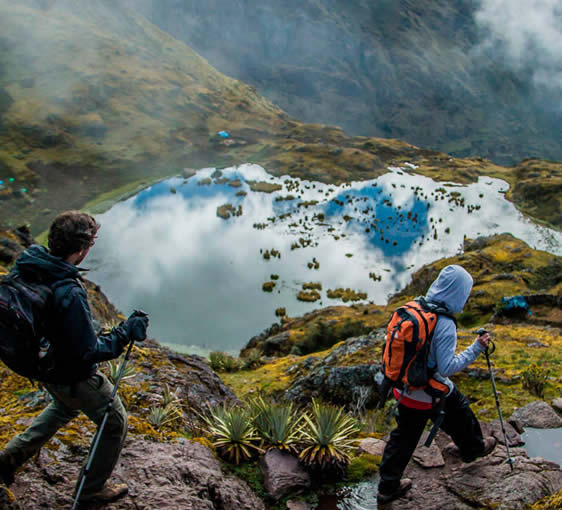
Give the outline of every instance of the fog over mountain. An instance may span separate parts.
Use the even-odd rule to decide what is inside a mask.
[[[418,145],[442,150],[457,156],[480,155],[502,163],[512,163],[526,157],[561,159],[560,130],[562,123],[561,37],[562,15],[558,0],[353,0],[312,0],[279,2],[275,0],[209,0],[205,2],[190,0],[120,0],[137,10],[162,29],[188,44],[222,72],[256,86],[261,93],[292,115],[304,121],[340,125],[350,134],[400,138]]]
[[[562,106],[562,5],[559,0],[481,0],[479,8],[475,14],[475,19],[481,30],[481,39],[480,48],[502,55],[506,59],[506,63],[518,72],[529,73],[535,85],[553,93],[559,100],[552,103],[552,108],[560,110]]]

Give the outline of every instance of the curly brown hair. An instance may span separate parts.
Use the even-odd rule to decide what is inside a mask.
[[[66,211],[57,216],[53,221],[50,227],[48,237],[48,244],[51,254],[65,259],[70,255],[80,251],[92,245],[100,226],[91,215],[77,211]]]

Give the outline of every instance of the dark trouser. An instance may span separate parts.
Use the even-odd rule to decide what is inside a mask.
[[[384,451],[383,457],[379,472],[380,476],[379,491],[388,494],[398,489],[402,475],[419,441],[428,420],[435,418],[435,410],[421,410],[409,408],[401,404],[398,407],[397,428],[393,430]],[[470,408],[468,401],[456,388],[446,399],[445,408],[445,418],[440,428],[450,436],[459,449],[463,457],[473,457],[483,452],[484,446],[482,432],[478,421]]]
[[[113,387],[102,373],[98,373],[72,386],[48,383],[44,385],[54,399],[25,431],[11,440],[3,451],[11,461],[13,467],[17,467],[38,452],[43,445],[62,427],[78,415],[80,411],[84,412],[96,425],[100,425],[110,400]],[[113,402],[83,490],[83,495],[96,492],[102,488],[109,477],[119,457],[127,431],[127,414],[117,395]]]

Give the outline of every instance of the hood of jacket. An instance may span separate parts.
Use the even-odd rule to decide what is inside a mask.
[[[458,265],[449,265],[442,270],[437,278],[430,287],[426,295],[426,300],[433,303],[444,305],[450,312],[455,314],[461,312],[470,294],[473,284],[473,280],[470,274],[462,267]]]
[[[45,247],[38,245],[33,245],[24,251],[17,260],[14,267],[14,271],[25,277],[29,277],[40,280],[45,283],[50,283],[69,278],[80,278],[79,269],[72,264],[58,257],[51,255]]]

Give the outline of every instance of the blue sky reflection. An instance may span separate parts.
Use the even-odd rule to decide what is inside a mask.
[[[151,314],[151,336],[182,351],[238,350],[253,336],[275,321],[274,309],[284,306],[291,317],[317,308],[341,303],[326,297],[326,290],[341,287],[367,292],[368,300],[382,305],[389,296],[407,284],[413,272],[428,262],[457,253],[464,238],[509,231],[534,247],[561,254],[562,234],[536,225],[525,218],[503,196],[508,184],[497,179],[483,178],[469,186],[440,183],[396,169],[375,180],[334,186],[284,177],[274,178],[257,165],[244,165],[219,172],[212,168],[201,170],[190,179],[174,178],[154,185],[128,200],[119,203],[97,218],[102,226],[97,243],[88,259],[91,269],[90,278],[98,283],[114,303],[126,314],[136,308],[144,309]],[[302,303],[295,298],[305,282],[322,282],[321,300],[314,303]],[[252,191],[247,181],[260,181],[280,185],[283,189],[270,193]],[[227,203],[242,211],[242,215],[223,219],[217,216],[217,208]],[[262,292],[262,284],[270,280],[272,274],[280,275],[273,293]],[[277,249],[282,257],[264,260],[263,251]],[[315,259],[320,265],[319,269],[310,269],[308,264]],[[371,271],[381,277],[380,282],[369,278]]]

